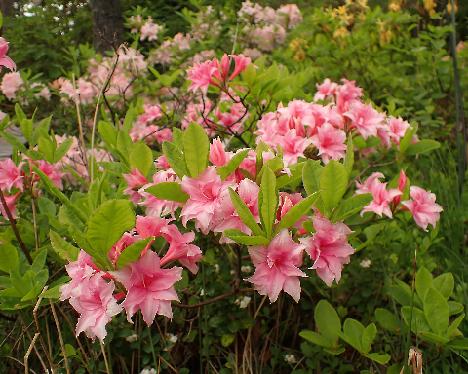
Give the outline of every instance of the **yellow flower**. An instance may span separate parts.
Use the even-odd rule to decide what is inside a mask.
[[[401,7],[402,5],[400,0],[394,0],[390,2],[388,7],[390,11],[395,12],[397,12],[401,10]]]
[[[431,17],[435,15],[436,14],[435,7],[436,9],[436,4],[435,0],[423,0],[423,2],[424,8]]]
[[[349,32],[345,27],[341,27],[337,29],[336,29],[333,34],[333,37],[337,39],[346,37],[349,33]]]
[[[450,14],[452,11],[452,5],[451,1],[449,1],[446,8],[448,13]],[[457,2],[454,2],[454,11],[456,14],[458,10],[458,6]]]

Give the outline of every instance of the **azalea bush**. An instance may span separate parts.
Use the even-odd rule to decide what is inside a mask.
[[[230,23],[228,8],[202,7],[197,12],[184,10],[190,31],[172,36],[141,7],[127,18],[130,42],[104,57],[86,47],[69,51],[71,66],[68,74],[46,84],[11,60],[8,41],[0,39],[0,63],[5,70],[0,87],[10,108],[1,116],[0,135],[12,146],[12,156],[0,161],[1,252],[0,309],[11,331],[26,331],[18,341],[9,334],[1,346],[2,355],[23,357],[22,366],[36,370],[151,372],[307,372],[324,369],[328,372],[400,372],[409,362],[415,371],[421,356],[434,370],[462,369],[468,339],[464,337],[464,278],[453,275],[437,263],[430,249],[445,244],[439,221],[447,211],[416,166],[442,147],[438,141],[418,135],[417,115],[401,115],[397,100],[383,104],[345,75],[317,80],[316,70],[310,66],[297,67],[292,56],[286,65],[274,52],[287,47],[288,34],[300,31],[304,16],[294,3],[275,8],[245,1],[237,11],[238,23]],[[225,33],[232,35],[233,52],[219,42]],[[17,363],[8,361],[4,367],[15,371]],[[386,88],[378,96],[392,95]],[[17,127],[24,139],[14,135]]]

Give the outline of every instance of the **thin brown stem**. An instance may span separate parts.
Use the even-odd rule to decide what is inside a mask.
[[[5,211],[11,227],[17,240],[22,251],[29,263],[32,264],[33,261],[28,249],[27,248],[22,240],[18,229],[16,225],[16,220],[14,219],[5,199],[5,197],[2,190],[0,188],[0,196],[1,204],[3,205],[4,211]]]
[[[70,374],[70,370],[67,357],[64,343],[63,338],[61,332],[60,325],[58,320],[56,311],[52,301],[49,301],[50,306],[52,311],[52,313],[57,329],[60,346],[64,360],[65,367],[66,371],[67,374]]]
[[[188,309],[199,308],[216,302],[235,295],[239,293],[248,293],[253,292],[253,289],[249,288],[242,288],[244,289],[233,290],[229,292],[225,293],[204,301],[196,304],[183,304],[177,303],[173,305],[180,308]]]

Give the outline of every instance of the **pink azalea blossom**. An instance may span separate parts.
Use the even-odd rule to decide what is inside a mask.
[[[3,66],[12,71],[16,69],[16,66],[13,60],[8,56],[7,55],[9,48],[9,43],[2,37],[0,37],[0,66]]]
[[[348,264],[350,260],[350,255],[354,254],[354,249],[348,243],[347,238],[351,231],[344,223],[338,222],[334,224],[320,214],[316,214],[313,218],[313,223],[316,233],[311,237],[307,237],[299,240],[305,247],[306,251],[314,262],[312,269],[316,270],[319,277],[330,287],[334,279],[337,283],[340,281],[342,269],[344,264]]]
[[[144,320],[149,327],[154,320],[156,314],[172,318],[172,314],[171,301],[178,299],[174,286],[174,284],[182,278],[182,268],[178,267],[174,267],[170,269],[160,269],[160,260],[157,254],[150,250],[140,259],[121,270],[113,273],[117,280],[123,284],[127,290],[127,295],[122,305],[127,313],[127,317],[130,322],[134,314],[140,309]]]
[[[157,40],[158,36],[158,34],[162,31],[163,27],[153,22],[152,18],[148,18],[148,20],[141,26],[140,33],[140,39],[141,41],[145,40],[152,41]]]
[[[220,203],[215,212],[213,231],[221,233],[228,229],[237,229],[249,235],[251,234],[251,230],[244,224],[238,215],[230,197],[229,190],[227,189],[223,191],[220,197]],[[254,182],[249,179],[244,179],[239,182],[239,184],[236,191],[241,199],[249,209],[257,222],[260,222],[258,210],[258,200],[259,186]],[[226,238],[222,238],[220,242],[231,242]]]
[[[226,165],[232,156],[232,152],[227,152],[225,151],[223,143],[221,142],[219,138],[215,139],[214,139],[210,147],[209,159],[212,164],[219,167],[222,166]]]
[[[131,201],[136,204],[140,201],[142,197],[138,190],[142,187],[148,183],[148,182],[145,176],[141,174],[141,172],[137,169],[132,169],[129,174],[122,174],[127,184],[127,188],[123,192],[130,197]]]
[[[165,255],[161,260],[161,267],[171,262],[176,260],[194,274],[198,273],[198,263],[203,257],[202,253],[199,247],[191,243],[195,240],[195,235],[193,232],[181,233],[176,226],[171,224],[162,229],[163,235],[170,244],[169,248]]]
[[[195,178],[184,176],[181,183],[183,191],[187,193],[190,197],[182,208],[181,215],[183,225],[186,226],[188,220],[194,219],[196,228],[206,235],[212,229],[212,222],[215,212],[218,207],[222,193],[231,183],[221,181],[221,180],[214,167],[208,167],[202,174]]]
[[[291,295],[296,302],[299,301],[301,289],[299,277],[307,277],[299,268],[302,263],[302,253],[304,249],[304,245],[295,243],[291,238],[288,230],[282,230],[271,242],[268,246],[254,246],[249,248],[249,253],[255,268],[255,274],[246,280],[253,283],[255,289],[262,295],[268,295],[270,302],[275,302],[282,290]]]
[[[131,233],[126,232],[122,236],[112,247],[108,252],[108,256],[111,261],[114,265],[116,264],[122,252],[129,246],[133,244],[138,241],[139,238],[135,236]]]
[[[108,332],[105,329],[107,323],[111,321],[112,317],[120,313],[122,309],[121,305],[117,304],[116,300],[113,295],[115,286],[113,281],[108,282],[103,279],[100,272],[87,278],[83,278],[80,283],[80,293],[77,297],[72,297],[68,300],[72,306],[80,315],[76,328],[76,337],[83,331],[90,338],[94,339],[97,337],[102,343]]]
[[[435,228],[438,220],[440,219],[440,213],[444,209],[436,203],[436,195],[421,188],[416,186],[410,186],[410,200],[400,203],[410,211],[417,225],[421,227],[423,230],[427,231],[427,226],[431,225]]]
[[[65,269],[67,273],[70,277],[71,281],[65,284],[60,287],[60,300],[63,301],[68,299],[72,297],[77,297],[80,295],[81,291],[80,287],[81,283],[84,279],[89,278],[96,273],[97,266],[93,263],[92,258],[89,254],[82,250],[80,250],[77,260],[65,265]]]
[[[355,81],[350,81],[342,78],[342,85],[339,85],[336,91],[336,102],[337,108],[340,113],[345,113],[349,108],[352,103],[357,100],[362,96],[362,89],[356,86]]]
[[[209,60],[201,63],[195,63],[193,67],[188,70],[188,78],[191,82],[189,89],[190,91],[195,92],[200,89],[202,92],[206,93],[214,75],[217,69],[216,62],[213,60]]]
[[[328,78],[326,79],[325,79],[323,83],[319,84],[317,84],[317,92],[314,96],[314,101],[322,100],[334,95],[338,87],[337,83],[333,82]]]
[[[51,164],[44,160],[39,160],[38,163],[38,167],[52,182],[57,188],[62,189],[63,187],[62,180],[63,174],[60,170],[58,165]]]
[[[8,195],[4,194],[4,198],[8,209],[11,214],[12,218],[15,219],[17,218],[16,203],[20,195],[20,192],[16,192],[18,193],[12,195]],[[9,220],[8,216],[7,211],[4,207],[3,203],[1,201],[0,204],[0,212],[4,219]]]
[[[21,192],[23,189],[23,177],[21,174],[21,167],[16,166],[11,159],[6,159],[2,161],[0,159],[0,190],[8,192],[13,188],[18,188]]]
[[[356,194],[371,193],[373,199],[370,204],[363,208],[361,214],[368,212],[373,212],[380,216],[385,215],[391,219],[393,215],[390,206],[394,199],[402,194],[402,191],[395,189],[391,189],[387,190],[387,183],[383,183],[378,180],[384,177],[382,173],[374,173],[362,184],[357,183],[357,187]]]
[[[167,227],[169,223],[169,220],[164,218],[149,216],[136,216],[136,230],[139,236],[142,238],[160,237],[163,236],[163,232]]]
[[[330,123],[325,123],[317,129],[317,134],[312,137],[312,143],[319,151],[318,155],[320,155],[326,164],[330,159],[335,160],[342,159],[345,155],[346,148],[347,148],[345,143],[346,139],[346,135],[344,131],[334,128]]]
[[[19,72],[11,72],[5,74],[0,85],[0,89],[7,98],[11,100],[15,98],[17,93],[23,85],[23,81],[21,77]]]
[[[350,109],[343,115],[350,119],[352,128],[356,128],[357,131],[366,139],[370,136],[377,136],[377,131],[382,125],[384,119],[384,115],[376,111],[371,105],[365,104],[359,101],[352,102]]]

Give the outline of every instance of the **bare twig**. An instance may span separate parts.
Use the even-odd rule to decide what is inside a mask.
[[[244,289],[233,290],[204,301],[196,304],[185,304],[175,303],[174,306],[181,308],[188,309],[199,308],[216,302],[235,295],[239,293],[248,293],[253,292],[253,289],[249,288],[242,288]]]
[[[36,332],[33,338],[23,359],[24,370],[25,374],[27,374],[29,373],[29,369],[28,360],[34,346],[34,345],[40,334]]]
[[[66,372],[68,374],[70,374],[70,370],[69,366],[63,339],[62,336],[60,326],[55,309],[54,305],[53,305],[52,301],[49,301],[50,306],[52,311],[52,313],[57,329],[59,341],[64,361]]]

